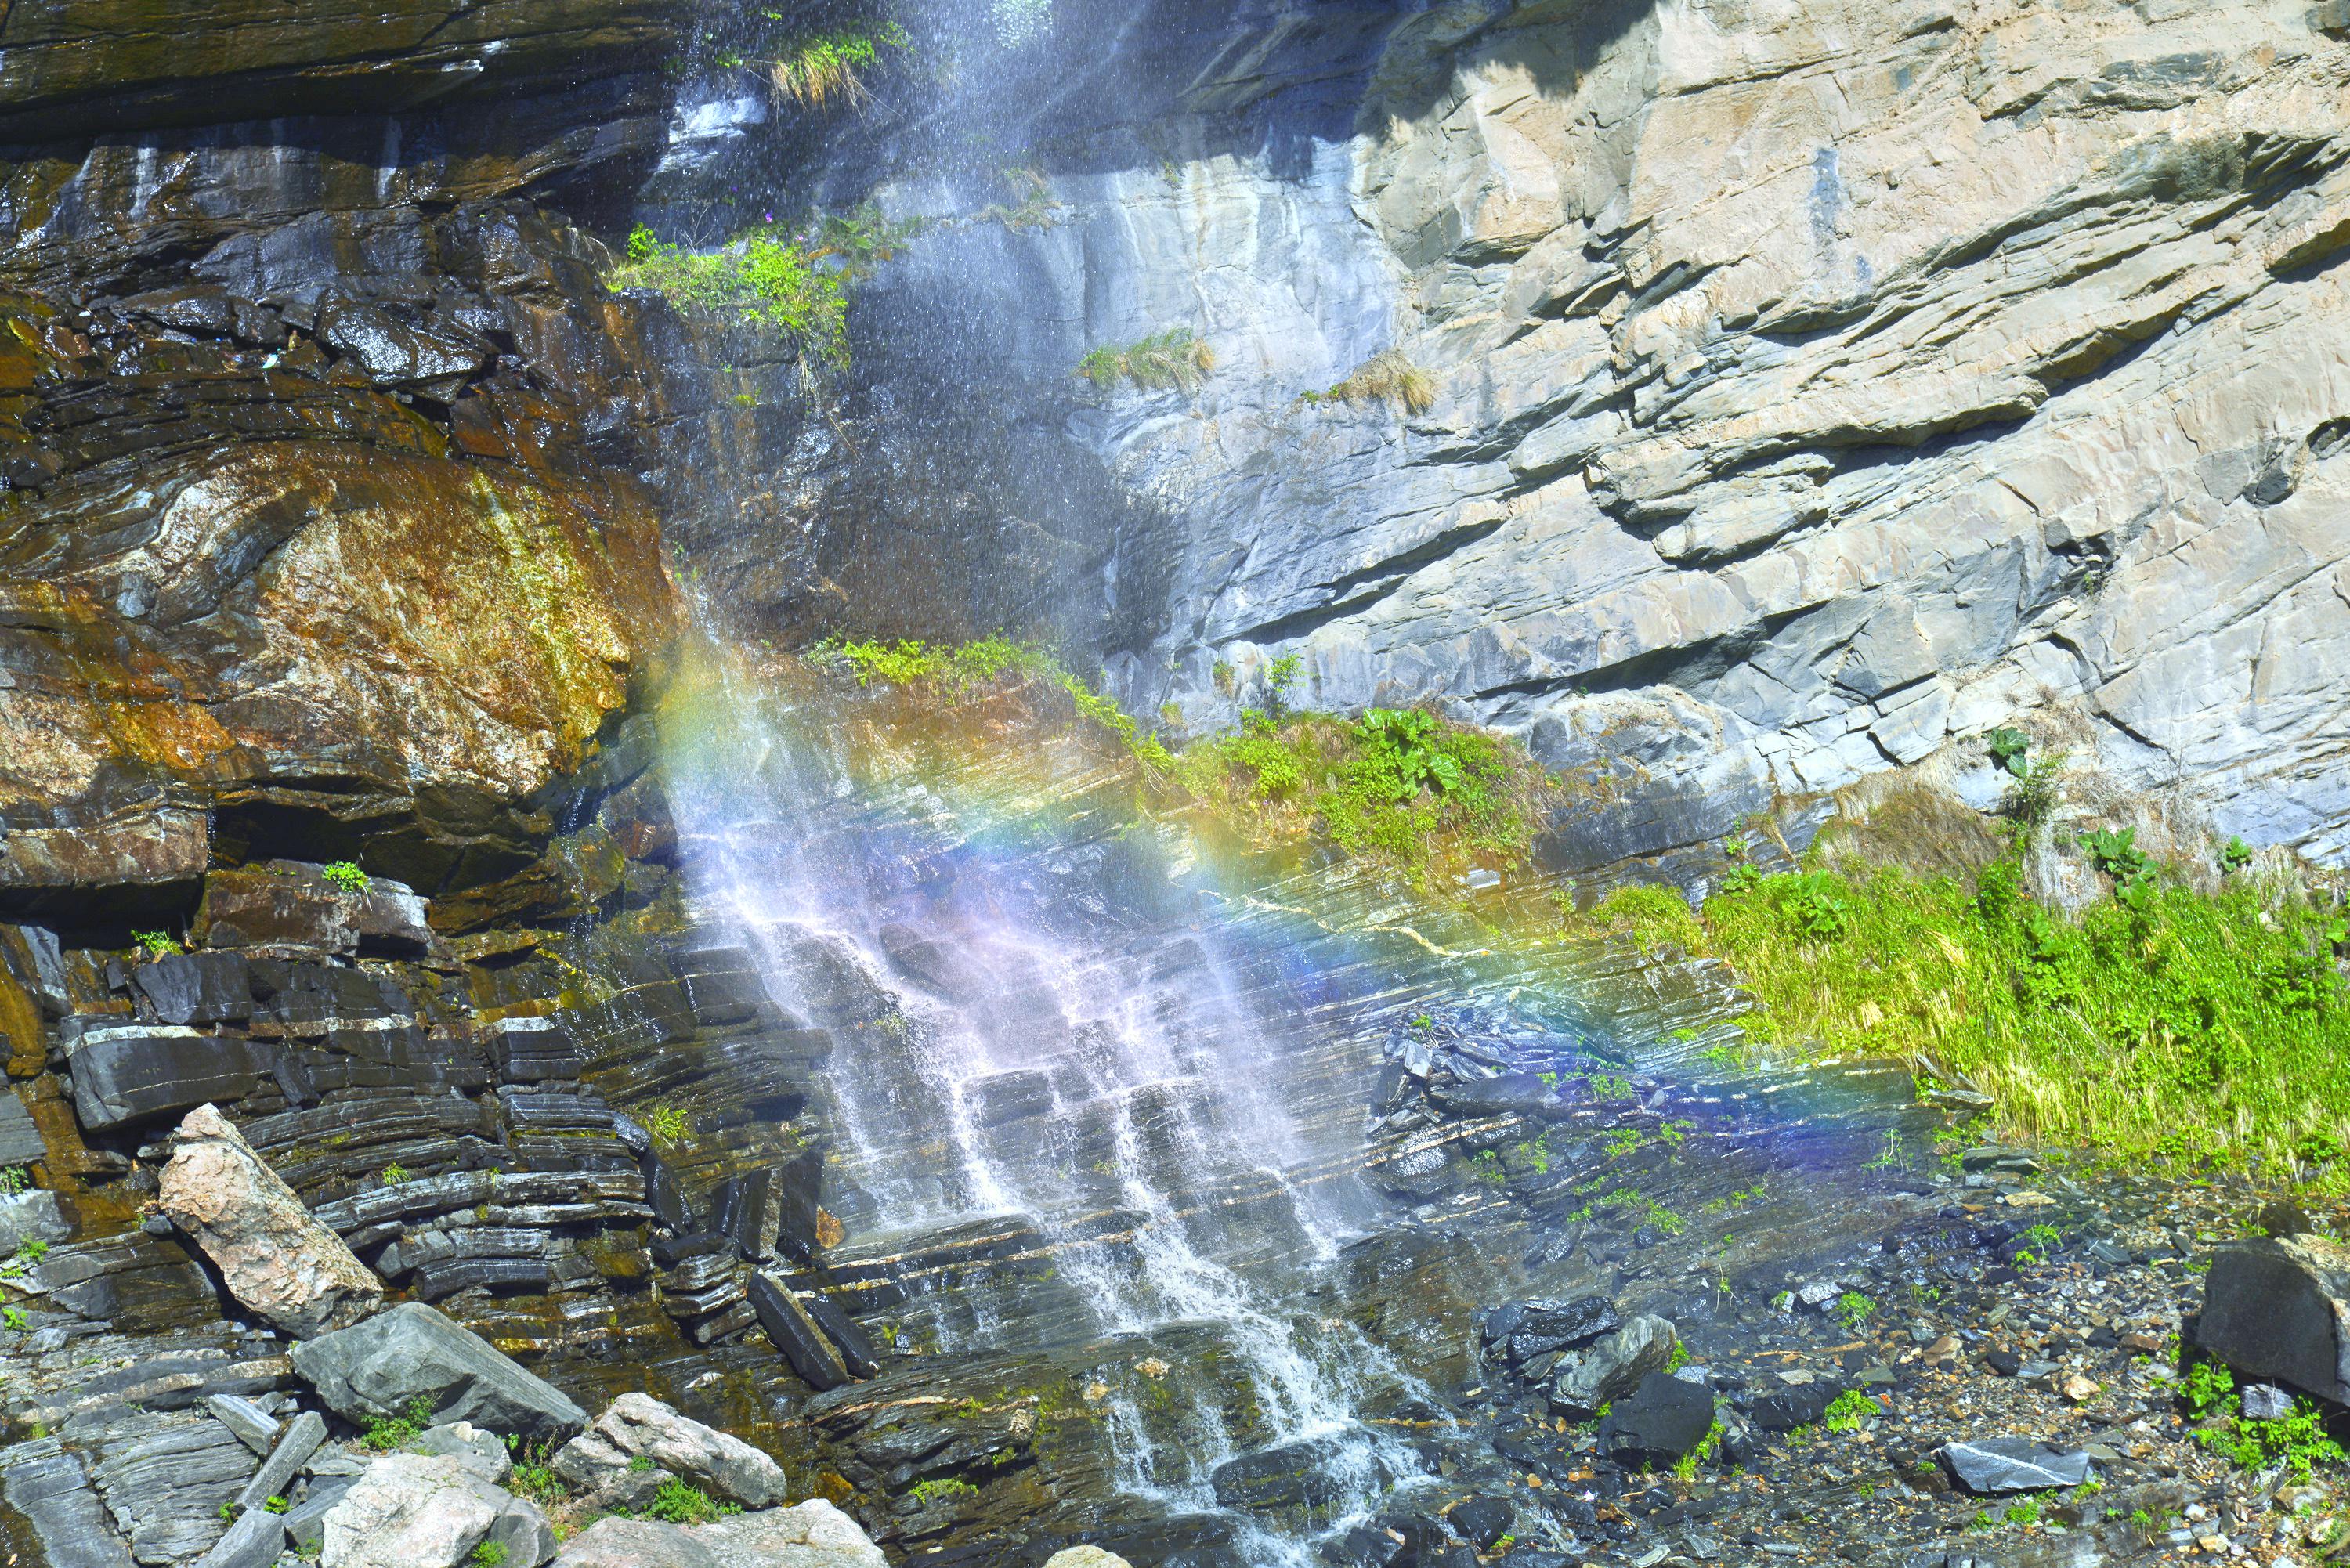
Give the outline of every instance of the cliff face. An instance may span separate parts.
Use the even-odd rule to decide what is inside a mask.
[[[837,138],[808,163],[842,185],[879,177],[886,207],[949,219],[878,279],[865,309],[869,380],[899,407],[951,383],[961,451],[974,421],[1115,475],[1118,507],[1010,503],[972,556],[1061,552],[1027,607],[1098,643],[1138,711],[1177,701],[1194,725],[1230,717],[1232,687],[1277,656],[1304,656],[1299,699],[1335,707],[1431,698],[1526,732],[1545,760],[1639,778],[1674,805],[1606,837],[1616,853],[1721,831],[1773,791],[1800,794],[1931,758],[1999,723],[2033,723],[2138,787],[2173,792],[2227,832],[2338,857],[2350,826],[2338,671],[2350,651],[2350,533],[2340,527],[2350,386],[2336,346],[2350,221],[2343,113],[2350,56],[2333,10],[2284,0],[2220,5],[1959,3],[1531,5],[1468,0],[1430,8],[1253,6],[1211,19],[1143,10],[1054,50],[1092,55],[1085,88],[1015,95],[1050,199],[1033,224],[1003,221],[1004,186],[984,161],[928,148],[918,119]],[[1178,326],[1200,332],[1220,362],[1198,393],[1091,392],[1069,374],[1082,354]],[[791,514],[868,580],[940,553],[859,505],[845,474]],[[1432,400],[1300,401],[1393,348],[1428,376]],[[865,411],[901,452],[928,451],[926,431],[887,409]],[[813,618],[896,625],[856,596]],[[985,630],[1006,606],[980,595],[968,620]],[[993,494],[985,454],[963,499]],[[787,624],[812,612],[779,588]]]
[[[601,250],[571,227],[568,203],[585,192],[628,189],[659,148],[668,90],[657,73],[681,7],[649,4],[460,6],[182,8],[127,4],[9,7],[0,51],[0,906],[70,923],[148,907],[146,924],[192,900],[206,865],[274,854],[348,857],[433,892],[497,880],[530,862],[551,830],[548,786],[584,762],[676,618],[650,493],[636,477],[652,417],[638,318],[600,287]]]

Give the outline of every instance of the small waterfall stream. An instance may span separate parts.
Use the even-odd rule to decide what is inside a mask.
[[[925,1234],[987,1220],[1034,1229],[1095,1336],[1145,1334],[1174,1324],[1207,1324],[1224,1344],[1262,1422],[1254,1439],[1232,1431],[1209,1404],[1187,1411],[1180,1444],[1154,1443],[1132,1407],[1109,1410],[1120,1484],[1138,1499],[1174,1514],[1219,1511],[1213,1472],[1247,1450],[1302,1454],[1316,1471],[1313,1532],[1289,1536],[1235,1514],[1236,1538],[1252,1562],[1303,1568],[1315,1535],[1361,1518],[1419,1467],[1403,1442],[1362,1417],[1367,1391],[1414,1391],[1413,1379],[1352,1325],[1301,1310],[1284,1289],[1329,1263],[1347,1237],[1347,1202],[1325,1182],[1293,1184],[1289,1171],[1332,1163],[1344,1152],[1290,1116],[1275,1022],[1257,1015],[1218,958],[1212,929],[1173,938],[1034,885],[1022,860],[1001,864],[955,829],[926,786],[903,780],[860,784],[822,703],[765,699],[734,685],[716,735],[671,760],[672,791],[703,918],[730,928],[763,960],[778,1005],[832,1032],[840,1044],[828,1067],[840,1138],[827,1190],[850,1224],[850,1244],[910,1244]],[[937,1348],[964,1355],[1031,1347],[1038,1334],[1066,1333],[1056,1319],[1005,1317],[980,1300],[949,1320]]]

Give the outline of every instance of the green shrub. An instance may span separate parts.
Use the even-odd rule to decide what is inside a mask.
[[[484,1540],[474,1546],[469,1560],[473,1568],[503,1568],[508,1558],[508,1548],[504,1543]]]
[[[937,1500],[976,1495],[979,1490],[975,1485],[954,1477],[920,1480],[910,1489],[910,1494],[918,1504],[925,1506]]]
[[[1103,347],[1092,350],[1079,362],[1075,373],[1105,391],[1125,381],[1146,390],[1193,390],[1217,365],[1212,348],[1190,328],[1175,327],[1121,348]]]
[[[132,932],[133,943],[143,950],[151,959],[158,959],[178,953],[183,950],[180,943],[167,932],[156,930]]]
[[[608,275],[607,285],[616,292],[645,287],[680,306],[729,315],[768,329],[797,348],[804,358],[840,370],[847,367],[847,295],[841,272],[820,265],[808,249],[770,232],[754,232],[717,251],[695,252],[662,241],[641,224],[629,236],[629,259]]]
[[[2027,757],[2030,745],[2029,737],[2020,731],[2010,726],[1992,730],[1985,738],[1987,749],[1994,765],[2004,769],[2018,780],[2028,777]]]
[[[411,1172],[396,1162],[384,1167],[380,1173],[380,1179],[385,1185],[395,1186],[404,1183],[411,1178]]]
[[[328,883],[342,890],[355,893],[365,892],[369,885],[369,877],[355,862],[338,861],[323,866],[321,875]]]
[[[2258,1470],[2281,1462],[2296,1476],[2305,1478],[2314,1467],[2350,1465],[2350,1454],[2325,1431],[2324,1413],[2312,1400],[2296,1396],[2290,1414],[2276,1420],[2259,1421],[2244,1419],[2231,1371],[2217,1363],[2199,1361],[2190,1365],[2180,1395],[2199,1425],[2189,1433],[2199,1445],[2246,1470]]]

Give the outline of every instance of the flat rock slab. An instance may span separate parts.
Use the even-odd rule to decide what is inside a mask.
[[[244,1306],[291,1334],[314,1335],[353,1324],[380,1307],[384,1287],[335,1233],[316,1219],[215,1106],[203,1106],[190,1113],[178,1129],[175,1152],[161,1174],[158,1206],[218,1267],[230,1292]]]
[[[818,1499],[786,1509],[741,1515],[695,1528],[608,1517],[570,1540],[556,1561],[558,1568],[888,1568],[888,1561],[854,1521],[831,1504]]]
[[[129,1547],[111,1524],[93,1487],[83,1458],[63,1449],[56,1438],[47,1438],[0,1449],[0,1492],[10,1508],[27,1521],[51,1568],[131,1568]]]
[[[502,1568],[536,1568],[554,1552],[551,1523],[535,1505],[507,1494],[454,1457],[394,1453],[377,1459],[323,1519],[322,1568],[456,1568],[477,1560],[477,1550],[489,1544]]]
[[[1676,1461],[1702,1443],[1715,1423],[1714,1397],[1710,1389],[1658,1371],[1646,1376],[1631,1397],[1617,1400],[1597,1434],[1602,1449],[1619,1462],[1632,1465]]]
[[[513,1434],[536,1441],[561,1441],[587,1425],[587,1413],[557,1388],[528,1372],[436,1308],[409,1302],[389,1309],[356,1326],[301,1343],[292,1353],[292,1364],[336,1413],[357,1423],[400,1415],[421,1398],[433,1424],[464,1420],[502,1435]]]
[[[1935,1453],[1956,1484],[1975,1496],[2001,1496],[2081,1485],[2093,1478],[2094,1470],[2086,1454],[2052,1449],[2028,1438],[2001,1438],[1949,1443]]]

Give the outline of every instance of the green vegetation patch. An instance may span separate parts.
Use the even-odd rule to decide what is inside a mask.
[[[1123,347],[1098,347],[1078,363],[1075,373],[1103,390],[1114,389],[1122,380],[1145,390],[1193,390],[1215,368],[1217,361],[1213,348],[1189,327],[1173,327]]]
[[[1389,349],[1373,357],[1354,369],[1345,379],[1324,390],[1304,393],[1300,400],[1310,406],[1341,402],[1355,406],[1388,402],[1410,414],[1423,413],[1434,406],[1437,395],[1433,379],[1399,350]]]
[[[1823,870],[1769,877],[1708,900],[1700,918],[1645,898],[1630,921],[1644,939],[1661,935],[1731,961],[1764,1007],[1748,1024],[1754,1039],[1814,1056],[1906,1056],[1972,1080],[1998,1100],[2002,1117],[2026,1136],[2189,1158],[2227,1159],[2248,1155],[2299,1163],[2340,1157],[2350,1130],[2350,1011],[2331,951],[2343,939],[2343,918],[2303,897],[2233,885],[2209,896],[2168,879],[2117,833],[2090,849],[2122,873],[2116,895],[2072,917],[2027,897],[2013,858],[1984,867],[1970,891],[1959,878],[1885,868],[1857,878]]]
[[[775,57],[764,62],[769,80],[778,97],[805,109],[820,111],[835,107],[858,105],[871,97],[865,78],[883,60],[885,51],[903,50],[910,46],[909,36],[898,24],[883,21],[855,24],[795,38],[782,47]]]
[[[641,224],[630,234],[628,259],[607,276],[608,286],[617,292],[631,288],[650,289],[680,306],[729,315],[773,331],[793,344],[806,358],[838,370],[847,367],[847,295],[842,271],[821,265],[813,249],[770,231],[755,231],[718,250],[701,252],[665,243]]]

